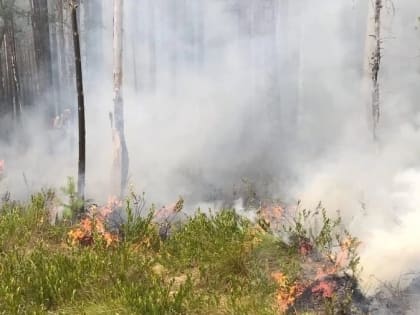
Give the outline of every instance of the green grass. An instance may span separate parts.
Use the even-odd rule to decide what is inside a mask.
[[[98,237],[92,246],[70,246],[66,234],[75,227],[69,219],[51,225],[48,209],[54,202],[54,193],[44,192],[33,196],[28,203],[4,202],[0,208],[0,314],[157,314],[279,314],[276,302],[276,285],[271,276],[272,271],[281,271],[291,279],[297,278],[300,270],[299,259],[296,249],[258,227],[231,210],[225,210],[209,215],[198,212],[173,231],[169,239],[163,241],[159,238],[158,227],[152,223],[151,216],[135,217],[129,201],[126,205],[129,220],[121,227],[120,242],[108,247]]]

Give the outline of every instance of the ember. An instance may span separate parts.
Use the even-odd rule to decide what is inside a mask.
[[[335,283],[326,281],[321,281],[311,289],[312,293],[319,295],[320,295],[325,298],[332,298],[335,290]]]
[[[309,311],[315,311],[325,313],[326,304],[333,302],[338,305],[334,305],[334,314],[368,314],[369,308],[369,300],[359,291],[357,280],[351,276],[345,275],[341,276],[335,275],[329,275],[321,280],[317,280],[305,288],[305,289],[296,299],[293,305],[287,312],[294,315],[297,311],[302,312]]]

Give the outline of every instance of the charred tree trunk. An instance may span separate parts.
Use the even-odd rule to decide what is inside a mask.
[[[119,186],[119,190],[115,189],[121,197],[123,196],[127,185],[129,161],[127,148],[124,131],[124,111],[122,90],[123,72],[123,8],[124,0],[114,0],[114,19],[113,42],[113,48],[114,70],[113,76],[114,84],[114,119],[115,119],[113,132],[114,152],[114,157],[113,170],[114,174],[113,179]]]
[[[78,4],[72,1],[71,6],[71,11],[72,25],[74,48],[75,67],[76,73],[76,82],[78,101],[78,121],[79,143],[78,172],[78,195],[83,201],[85,197],[85,182],[86,160],[86,139],[85,114],[83,84],[80,43],[78,27],[77,16],[77,8]]]

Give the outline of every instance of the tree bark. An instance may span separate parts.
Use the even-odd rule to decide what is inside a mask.
[[[123,8],[124,0],[114,0],[114,16],[113,49],[114,71],[113,75],[114,85],[114,119],[115,119],[113,132],[114,152],[114,157],[113,170],[114,174],[113,179],[119,186],[119,190],[115,189],[114,192],[119,194],[121,198],[124,194],[127,186],[129,161],[128,154],[124,131],[124,112],[122,88],[123,74]]]
[[[69,98],[68,94],[66,90],[69,86],[69,80],[67,60],[66,51],[66,44],[64,28],[65,23],[64,18],[64,11],[63,0],[57,0],[57,24],[58,22],[57,29],[57,41],[59,61],[58,70],[59,68],[59,79],[61,83],[60,86],[61,102]],[[62,109],[64,106],[62,103],[61,105]]]
[[[53,83],[52,76],[52,64],[50,38],[48,4],[47,0],[30,0],[32,15],[32,22],[35,52],[39,83],[39,93],[41,97],[40,101],[44,102],[47,120],[51,120],[54,115],[54,108],[51,103],[49,95],[46,94],[51,91]]]
[[[72,1],[71,6],[71,12],[73,36],[74,50],[75,65],[76,75],[76,82],[78,101],[78,121],[79,143],[78,172],[78,194],[80,199],[84,200],[85,196],[85,182],[86,160],[86,138],[85,115],[83,84],[80,43],[77,18],[77,8],[78,4]]]
[[[381,16],[383,5],[382,0],[375,0],[372,6],[370,0],[368,3],[369,7],[367,27],[366,46],[366,52],[364,82],[364,96],[368,103],[370,103],[370,118],[372,129],[372,136],[375,141],[378,139],[377,130],[380,118],[380,92],[379,75],[381,63]]]
[[[19,75],[17,67],[16,45],[15,38],[15,30],[13,9],[9,7],[4,8],[2,0],[0,3],[2,9],[7,11],[2,17],[3,26],[0,31],[4,44],[6,84],[6,91],[9,97],[7,101],[10,103],[10,109],[13,114],[13,119],[19,122],[21,116],[22,110]]]
[[[6,38],[7,36],[8,45],[10,49],[10,58],[12,83],[13,93],[13,102],[14,114],[15,120],[19,122],[21,117],[22,112],[22,108],[20,90],[19,71],[18,73],[17,63],[16,48],[14,26],[14,19],[12,14],[8,23],[7,31]]]

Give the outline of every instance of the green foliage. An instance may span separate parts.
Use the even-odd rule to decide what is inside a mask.
[[[171,314],[185,314],[185,300],[192,296],[192,282],[189,280],[180,286],[177,291],[172,291],[173,285],[173,281],[168,284],[161,279],[157,277],[148,282],[143,285],[139,285],[136,283],[121,288],[124,296],[126,305],[136,314],[148,314],[152,315]]]
[[[144,204],[141,197],[133,195],[127,199],[125,209],[126,218],[121,228],[119,242],[108,247],[104,242],[95,241],[89,246],[69,245],[66,234],[77,226],[65,220],[55,225],[51,224],[49,209],[57,199],[52,191],[45,191],[31,197],[28,203],[4,201],[0,209],[0,314],[251,314],[278,314],[276,302],[276,285],[270,276],[273,271],[280,271],[292,280],[298,278],[301,269],[299,255],[294,245],[284,242],[273,234],[265,232],[232,210],[224,210],[214,214],[204,214],[199,211],[171,232],[169,239],[163,241],[159,238],[157,225],[153,222],[153,209],[142,214]],[[331,220],[321,211],[322,223],[318,233],[311,232],[304,221],[309,217],[307,211],[295,220],[295,225],[288,230],[293,237],[311,237],[320,248],[327,248],[332,242],[337,220]],[[70,197],[69,209],[77,209],[74,183],[70,180],[66,191]]]
[[[327,254],[331,254],[331,251],[335,244],[334,242],[340,237],[338,230],[341,224],[341,218],[339,215],[337,218],[333,219],[328,216],[326,211],[320,203],[314,211],[303,209],[302,210],[298,209],[296,216],[292,218],[292,223],[285,227],[286,233],[295,247],[298,248],[302,242],[309,242],[317,247],[315,248],[322,253]]]
[[[84,204],[83,200],[78,197],[76,185],[74,180],[72,177],[68,177],[67,180],[67,185],[61,188],[61,190],[65,195],[68,199],[68,203],[64,203],[62,204],[64,208],[63,214],[63,218],[65,219],[74,220],[80,213],[81,215],[81,209],[83,209],[84,205]]]
[[[143,201],[143,197],[140,197],[134,194],[131,194],[131,197],[126,200],[126,205],[125,209],[126,215],[126,221],[121,228],[125,242],[130,243],[137,243],[147,239],[155,248],[159,248],[159,237],[156,225],[153,224],[154,212],[153,208],[148,211],[144,216],[142,212],[144,204]]]
[[[196,267],[200,266],[203,272],[207,272],[212,276],[217,275],[224,278],[227,274],[245,272],[245,255],[247,254],[244,247],[249,239],[247,233],[249,226],[249,222],[237,215],[234,211],[225,210],[213,215],[207,215],[199,212],[193,217],[179,230],[175,232],[166,245],[169,257],[176,255],[178,259],[174,265],[178,263],[177,267],[183,267],[185,266]]]

